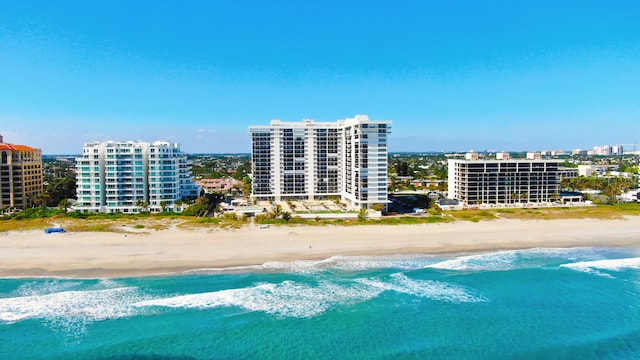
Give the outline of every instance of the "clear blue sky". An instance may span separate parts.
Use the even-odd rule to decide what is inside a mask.
[[[332,1],[28,1],[0,1],[0,132],[7,142],[41,147],[45,154],[80,153],[84,142],[102,140],[167,140],[179,142],[185,152],[249,152],[248,125],[267,125],[271,119],[332,121],[366,113],[373,119],[394,121],[389,151],[512,150],[568,149],[640,142],[640,0],[436,1]]]

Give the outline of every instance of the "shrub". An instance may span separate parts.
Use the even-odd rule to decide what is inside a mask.
[[[181,215],[188,216],[201,216],[205,214],[207,212],[208,208],[208,204],[201,202],[200,202],[186,208],[185,210],[181,212]]]
[[[223,216],[223,217],[225,220],[236,221],[238,220],[238,218],[237,214],[233,213],[225,213]]]
[[[209,217],[204,217],[194,220],[194,223],[201,224],[220,224],[221,220],[217,218]]]

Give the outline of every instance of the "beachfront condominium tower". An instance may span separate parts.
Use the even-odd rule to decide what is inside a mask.
[[[173,211],[177,209],[175,202],[196,198],[200,193],[191,176],[191,165],[177,143],[158,141],[151,143],[140,141],[116,142],[115,141],[85,143],[82,156],[76,159],[77,181],[77,204],[73,207],[75,211],[90,213],[100,212],[117,213],[135,213],[148,210],[152,212]]]
[[[448,197],[462,202],[469,205],[488,204],[540,203],[559,200],[560,182],[562,175],[562,170],[559,165],[561,160],[542,159],[537,156],[530,156],[526,159],[512,159],[505,153],[498,153],[495,159],[479,159],[476,153],[468,153],[464,159],[448,159]]]
[[[0,208],[9,207],[13,207],[23,209],[36,205],[40,205],[38,196],[43,193],[42,157],[41,150],[29,146],[4,143],[2,136],[0,134]]]
[[[252,199],[261,200],[282,201],[287,199],[294,200],[307,200],[337,198],[357,208],[371,208],[374,204],[387,204],[387,138],[391,128],[391,121],[370,120],[366,115],[358,115],[353,118],[331,122],[318,122],[311,120],[304,120],[300,122],[285,122],[274,119],[269,126],[250,126],[249,131],[252,143]]]

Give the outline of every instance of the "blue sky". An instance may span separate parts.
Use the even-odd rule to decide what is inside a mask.
[[[267,125],[271,119],[332,121],[366,113],[373,119],[393,120],[389,151],[533,150],[587,148],[597,145],[640,144],[640,1],[559,1],[428,1],[160,1],[0,1],[0,132],[7,142],[41,147],[45,154],[80,153],[84,142],[102,140],[167,140],[179,142],[185,152],[249,152],[248,125]]]

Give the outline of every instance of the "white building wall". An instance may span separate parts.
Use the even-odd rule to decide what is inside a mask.
[[[593,175],[596,171],[596,167],[591,165],[578,165],[578,175],[587,177]]]
[[[472,160],[450,159],[448,163],[448,197],[470,205],[483,204],[504,204],[528,202],[541,202],[554,201],[554,195],[560,192],[561,169],[559,167],[560,160]]]
[[[617,146],[612,146],[611,151],[612,155],[623,155],[624,151],[623,146],[621,145],[615,145]]]
[[[391,121],[371,121],[364,115],[358,115],[354,118],[333,122],[317,122],[310,120],[299,122],[284,122],[274,119],[269,127],[261,126],[253,126],[249,128],[252,139],[252,157],[253,173],[261,177],[269,176],[269,191],[263,178],[254,182],[254,190],[252,196],[257,199],[284,200],[284,198],[305,199],[325,198],[329,196],[337,196],[357,207],[369,207],[375,203],[387,203],[387,148],[386,139],[391,127]],[[303,153],[301,160],[304,164],[304,168],[297,167],[292,170],[289,165],[291,155],[288,151],[290,139],[282,136],[285,132],[294,134],[294,146],[299,146]],[[272,134],[269,144],[269,159],[263,156],[266,152],[262,134],[268,133]],[[292,192],[289,179],[291,175],[296,176],[296,186]],[[270,172],[262,171],[268,165],[273,167]]]
[[[606,156],[608,156],[612,154],[612,147],[608,145],[605,145],[601,146],[595,146],[593,150],[594,150],[595,155]]]
[[[151,144],[143,141],[115,142],[103,142],[85,143],[82,158],[76,159],[78,201],[74,210],[85,212],[107,212],[136,213],[141,210],[137,202],[142,201],[148,204],[148,210],[155,212],[162,211],[162,204],[168,209],[172,208],[176,201],[184,199],[189,195],[199,191],[190,177],[191,171],[185,156],[180,150],[178,144],[162,141]]]

